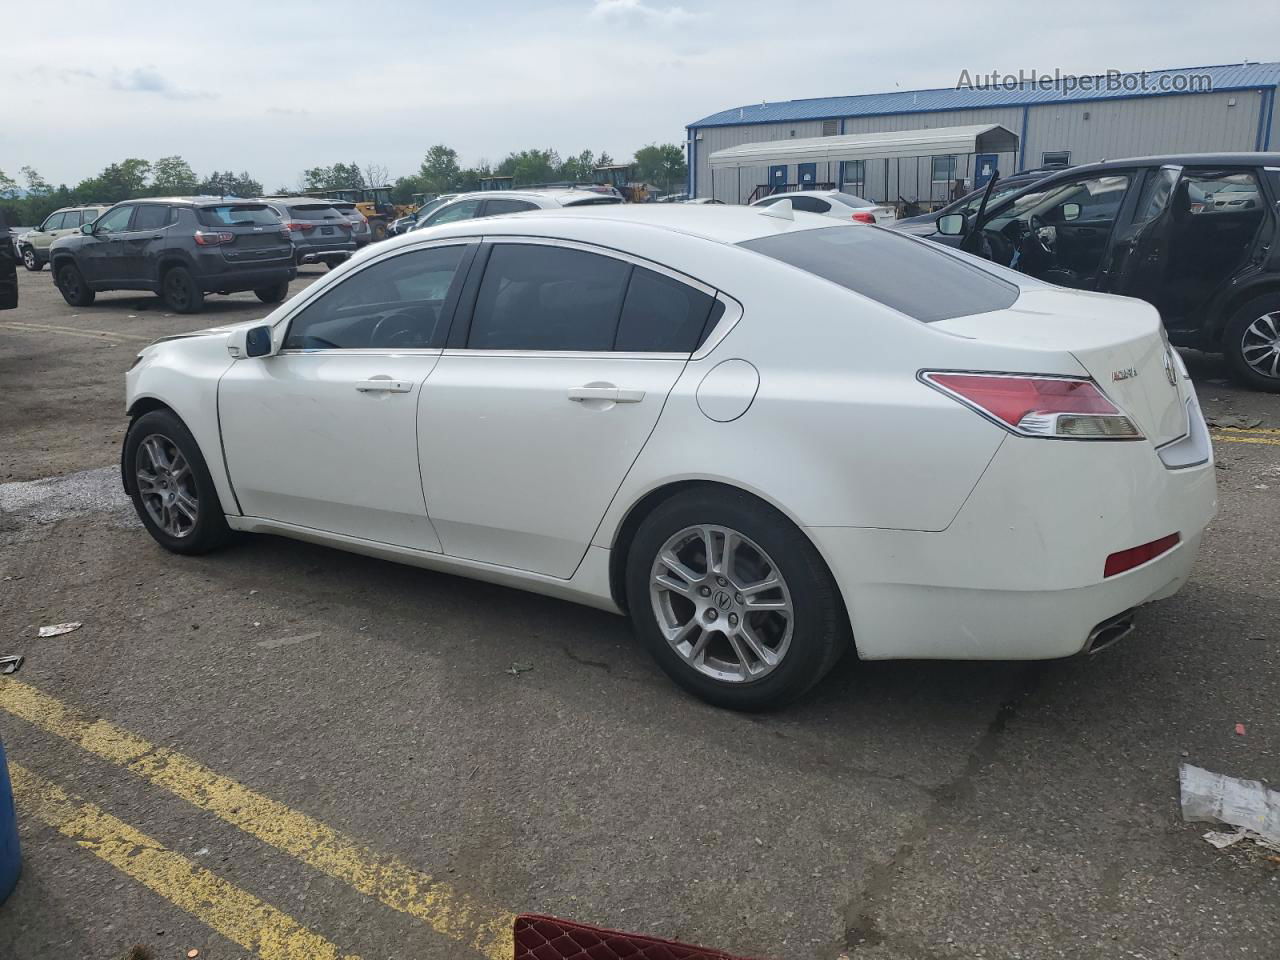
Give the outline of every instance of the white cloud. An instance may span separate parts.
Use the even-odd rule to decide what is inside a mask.
[[[686,22],[693,19],[695,15],[680,6],[658,7],[645,3],[641,0],[595,0],[590,16],[596,20],[655,23],[665,26],[670,26]]]
[[[207,99],[213,97],[212,93],[181,88],[174,84],[153,67],[137,67],[124,72],[117,71],[111,78],[110,84],[113,89],[126,92],[153,93],[169,99],[178,100]]]

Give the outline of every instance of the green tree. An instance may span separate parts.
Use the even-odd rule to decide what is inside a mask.
[[[561,160],[557,152],[553,150],[529,149],[509,154],[498,166],[496,172],[500,175],[513,177],[515,186],[549,182],[558,179],[561,164]]]
[[[27,193],[29,197],[44,198],[53,192],[53,188],[47,183],[35,169],[28,165],[23,167],[19,170],[27,184]]]
[[[157,159],[152,168],[152,181],[151,192],[155,195],[167,196],[192,194],[196,192],[199,186],[199,180],[192,168],[182,157],[174,155]]]
[[[251,177],[247,170],[237,174],[229,170],[224,173],[215,171],[197,186],[197,191],[202,194],[221,196],[252,197],[263,194],[262,184]]]
[[[416,179],[418,184],[415,192],[432,193],[436,194],[455,191],[458,187],[461,174],[457,151],[441,143],[429,148],[420,166]]]
[[[143,195],[150,173],[151,165],[148,161],[136,158],[129,158],[117,163],[112,163],[96,177],[88,178],[76,186],[75,192],[82,202],[98,202],[115,203]]]
[[[304,191],[313,191],[345,189],[360,189],[366,186],[360,166],[356,163],[346,164],[340,162],[328,167],[318,166],[304,170],[302,184]]]
[[[19,189],[18,183],[9,176],[2,170],[0,170],[0,200],[12,200],[17,198]]]
[[[635,178],[640,181],[662,187],[665,192],[671,192],[674,186],[687,180],[688,169],[683,151],[676,145],[668,143],[660,145],[651,144],[636,151],[634,160],[635,168]]]

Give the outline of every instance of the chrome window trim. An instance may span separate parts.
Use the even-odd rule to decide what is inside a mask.
[[[686,361],[691,358],[689,354],[672,352],[569,351],[511,349],[485,349],[449,348],[444,351],[444,356],[488,358],[498,357],[519,359],[542,358],[571,359],[613,359],[617,360]]]
[[[362,356],[411,357],[439,357],[444,352],[442,348],[417,348],[401,349],[379,348],[317,348],[313,349],[283,349],[276,352],[275,356],[304,356],[317,355],[330,357],[335,356]]]

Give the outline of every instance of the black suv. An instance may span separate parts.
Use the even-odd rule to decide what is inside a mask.
[[[1280,152],[1159,156],[1082,165],[1046,178],[990,205],[981,215],[953,214],[937,218],[939,239],[959,239],[961,248],[1035,277],[1063,286],[1138,297],[1158,307],[1172,343],[1223,354],[1236,380],[1256,389],[1280,393],[1280,230],[1277,219],[1280,196]]]
[[[68,304],[81,307],[93,303],[96,292],[108,290],[146,290],[158,293],[172,310],[186,314],[201,310],[206,292],[224,294],[252,290],[263,303],[279,303],[287,297],[289,282],[297,276],[291,234],[272,209],[260,202],[198,197],[145,199],[117,204],[76,234],[56,240],[49,250],[54,280]]]

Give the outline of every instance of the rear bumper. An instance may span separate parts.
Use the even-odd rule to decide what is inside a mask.
[[[291,282],[297,275],[297,269],[292,261],[276,262],[269,266],[242,267],[234,265],[225,265],[221,271],[199,272],[196,278],[204,292],[236,292],[271,287],[283,282]]]
[[[1133,608],[1173,595],[1190,576],[1205,527],[1217,510],[1213,460],[1177,471],[1165,468],[1149,443],[1080,443],[1009,438],[948,530],[937,533],[815,526],[808,531],[830,565],[845,598],[859,654],[866,659],[911,658],[962,659],[1049,659],[1080,654],[1099,642],[1090,638],[1103,623]],[[1107,555],[1155,540],[1174,532],[1182,537],[1176,547],[1147,563],[1109,578],[1102,575]]]
[[[325,239],[317,238],[295,241],[295,255],[299,262],[314,262],[318,259],[336,256],[350,256],[357,250],[357,243],[350,239]]]

